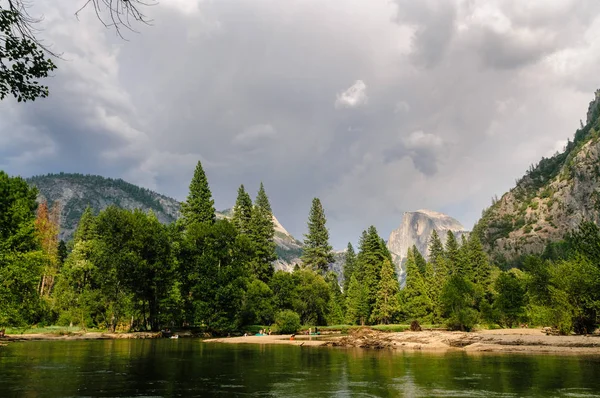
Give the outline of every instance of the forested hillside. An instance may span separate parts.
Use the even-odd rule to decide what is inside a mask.
[[[577,229],[581,221],[600,222],[600,89],[589,106],[586,123],[577,130],[573,140],[569,140],[564,151],[549,158],[544,158],[536,165],[531,167],[523,177],[517,181],[516,186],[493,203],[491,207],[484,211],[474,230],[479,234],[486,249],[497,263],[506,265],[519,264],[525,254],[541,254],[549,245],[564,238],[566,234]]]

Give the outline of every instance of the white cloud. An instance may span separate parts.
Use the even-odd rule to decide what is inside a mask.
[[[416,131],[407,136],[403,141],[407,149],[433,149],[441,147],[443,144],[443,139],[435,134],[425,133],[422,131]]]
[[[366,93],[367,86],[362,80],[358,80],[346,90],[336,95],[335,107],[336,109],[343,108],[356,108],[367,104],[368,100]]]

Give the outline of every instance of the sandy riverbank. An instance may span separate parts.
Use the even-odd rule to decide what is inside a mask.
[[[415,332],[386,333],[365,328],[354,331],[350,335],[340,336],[325,336],[317,338],[305,336],[297,336],[295,340],[290,341],[289,336],[256,336],[225,338],[204,340],[208,343],[213,342],[239,344],[281,344],[311,346],[353,347],[383,349],[418,350],[439,352],[450,351],[481,352],[508,352],[600,355],[600,336],[548,336],[539,329],[512,329],[486,330],[474,332],[427,331]]]

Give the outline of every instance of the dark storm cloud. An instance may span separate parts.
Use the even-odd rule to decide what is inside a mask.
[[[205,2],[174,0],[149,9],[155,22],[122,42],[87,14],[77,23],[71,1],[63,0],[42,6],[47,25],[44,33],[65,56],[54,78],[49,80],[52,97],[28,106],[5,101],[0,110],[0,166],[11,173],[28,175],[60,170],[87,172],[122,178],[184,200],[196,161],[202,159],[218,208],[231,207],[240,182],[254,194],[263,180],[277,216],[288,231],[301,238],[312,197],[320,197],[325,205],[334,246],[341,247],[349,240],[355,241],[361,230],[374,223],[384,236],[399,223],[402,212],[425,207],[449,212],[470,227],[494,194],[502,194],[525,169],[574,132],[594,89],[600,86],[596,71],[600,56],[600,5],[593,1],[411,1],[363,0],[286,2],[276,1]]]

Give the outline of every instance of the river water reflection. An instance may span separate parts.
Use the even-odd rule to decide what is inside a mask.
[[[170,396],[201,397],[213,396],[340,397],[600,397],[600,357],[469,354],[460,353],[438,354],[418,352],[350,350],[336,348],[208,344],[194,339],[154,340],[54,341],[12,343],[0,349],[0,397],[50,397],[123,396],[166,397]]]

